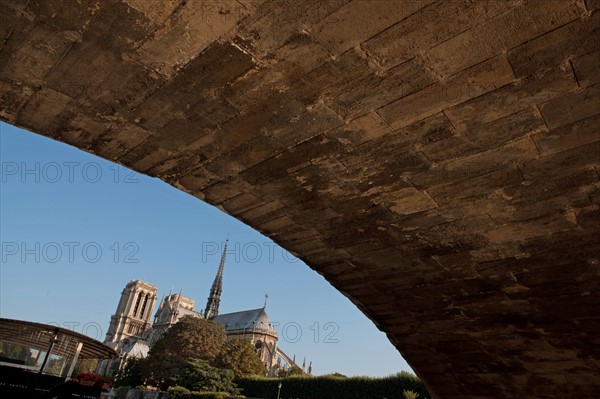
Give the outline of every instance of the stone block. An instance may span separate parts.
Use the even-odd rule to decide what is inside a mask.
[[[151,167],[146,173],[151,176],[155,176],[172,185],[179,181],[178,176],[187,175],[198,168],[201,163],[201,158],[194,154],[176,153]]]
[[[587,87],[578,92],[564,96],[556,98],[544,104],[540,105],[540,111],[548,127],[552,129],[596,115],[600,112],[600,84]]]
[[[0,117],[9,123],[15,123],[17,118],[17,114],[23,105],[27,102],[34,92],[32,88],[25,86],[12,83],[6,82],[0,80]]]
[[[251,220],[257,223],[264,223],[275,219],[284,216],[286,212],[284,205],[278,200],[273,200],[252,208],[239,214],[238,216],[242,220]]]
[[[83,99],[81,101],[85,106],[92,107],[100,112],[110,115],[117,115],[121,116],[130,115],[130,111],[138,107],[147,97],[151,93],[164,83],[163,79],[157,74],[134,62],[123,62],[112,69],[107,77],[98,86],[84,89]]]
[[[27,32],[32,29],[34,17],[31,15],[25,12],[26,4],[19,1],[10,1],[6,1],[0,2],[0,51],[11,44],[12,41],[17,45],[25,37]]]
[[[578,83],[582,87],[586,87],[600,82],[600,51],[595,51],[573,59],[571,61]]]
[[[249,193],[241,193],[241,194],[223,202],[221,205],[226,212],[232,215],[237,215],[244,212],[254,208],[263,204],[262,200],[253,195]]]
[[[193,120],[173,118],[165,126],[160,129],[159,133],[154,135],[153,141],[162,148],[172,151],[184,150],[190,144],[196,141],[201,137],[209,134],[212,130],[209,124],[201,120]]]
[[[99,30],[87,30],[84,34],[82,40],[74,43],[67,53],[45,78],[46,85],[53,89],[77,98],[79,103],[85,103],[90,96],[95,95],[97,89],[111,74],[117,65],[121,65],[120,51],[124,51],[126,45],[122,39],[118,39],[113,36],[107,36],[106,32]]]
[[[274,145],[283,149],[295,146],[303,142],[342,125],[343,121],[337,114],[324,104],[319,103],[307,108],[305,112],[290,117],[286,125],[268,129],[260,129],[266,134],[273,138],[278,144]]]
[[[219,181],[211,185],[202,191],[206,201],[214,205],[219,205],[223,202],[236,196],[244,192],[249,192],[248,188],[249,186],[242,180],[234,178],[225,181]]]
[[[379,115],[394,128],[400,128],[437,113],[443,110],[484,94],[512,82],[514,78],[512,70],[504,56],[499,56],[462,72],[444,81],[437,83],[415,93],[400,99],[378,110]]]
[[[126,164],[131,166],[134,169],[142,173],[146,173],[154,167],[174,156],[173,152],[167,150],[158,146],[156,142],[150,139],[144,141],[140,144],[121,156],[121,160]]]
[[[357,145],[372,140],[377,139],[390,134],[392,130],[387,123],[381,119],[377,113],[372,112],[355,119],[346,124],[327,133],[326,135],[334,138],[344,145],[351,146]]]
[[[360,1],[353,1],[329,15],[311,29],[311,33],[334,55],[342,53],[407,17],[433,2],[433,0],[415,0],[390,3],[386,0],[373,0],[368,2]]]
[[[198,166],[189,173],[175,181],[173,185],[201,199],[205,199],[205,195],[202,191],[213,185],[220,181],[220,177],[214,174],[201,166]]]
[[[116,12],[129,8],[125,5],[118,5],[106,3],[99,3],[94,0],[70,0],[58,1],[34,0],[26,3],[24,12],[32,18],[35,18],[36,22],[40,22],[45,25],[50,26],[58,30],[81,33],[88,29],[95,16],[105,9],[120,9]]]
[[[518,112],[528,107],[532,107],[573,91],[577,90],[578,86],[572,71],[557,68],[538,76],[532,76],[517,81],[449,109],[444,110],[445,114],[456,128],[460,131],[467,131],[477,126],[488,123]]]
[[[5,51],[0,54],[0,78],[7,79],[9,76],[12,81],[27,85],[31,87],[41,85],[45,77],[62,58],[73,44],[76,39],[47,25],[37,24],[20,38],[12,37],[13,46],[19,45],[17,51]]]
[[[570,173],[573,171],[598,165],[600,153],[600,142],[596,141],[589,144],[554,153],[550,153],[537,159],[525,162],[519,167],[525,179],[535,180],[541,176],[558,176]]]
[[[206,96],[205,98],[201,98],[199,102],[192,106],[186,111],[186,115],[190,117],[190,119],[195,120],[201,119],[201,120],[206,122],[214,129],[232,119],[239,114],[239,110],[222,97],[218,96]]]
[[[272,94],[282,91],[287,91],[290,84],[329,61],[329,55],[318,42],[305,33],[301,32],[293,36],[272,54],[269,58],[268,64],[263,65],[233,82],[224,89],[224,96],[241,110],[246,110],[259,102],[267,100]]]
[[[550,230],[556,232],[572,230],[577,223],[570,215],[558,214],[553,214],[544,216],[536,219],[528,220],[506,224],[495,229],[484,233],[484,237],[492,243],[499,244],[514,241],[520,241],[532,238],[544,236]]]
[[[396,142],[400,142],[405,143],[407,147],[413,147],[419,149],[425,146],[456,135],[456,131],[444,113],[441,112],[428,118],[419,121],[395,131],[393,136]]]
[[[550,211],[550,208],[561,208],[566,209],[577,204],[571,203],[571,198],[577,201],[581,198],[585,198],[585,191],[595,186],[598,182],[598,178],[594,170],[585,169],[583,170],[575,170],[560,176],[550,176],[533,180],[528,180],[516,185],[507,185],[502,191],[510,201],[511,206],[518,208],[515,211],[522,214],[530,213],[532,217],[537,209],[541,212]],[[562,204],[558,201],[548,202],[544,205],[541,204],[542,201],[561,196]]]
[[[23,107],[20,114],[17,118],[16,123],[33,131],[38,132],[44,131],[56,134],[61,122],[61,118],[66,116],[67,106],[71,103],[72,98],[64,94],[49,88],[44,88],[32,94],[27,103]],[[28,117],[25,119],[25,114]]]
[[[254,8],[252,17],[241,20],[238,26],[238,33],[244,42],[240,44],[246,47],[254,54],[261,57],[265,57],[273,53],[293,36],[311,26],[315,25],[346,4],[351,0],[333,0],[325,2],[321,0],[308,0],[300,2],[293,0],[280,0],[274,5],[271,1],[259,0],[244,3],[247,7]]]
[[[459,134],[470,142],[482,148],[487,148],[499,146],[509,141],[536,134],[547,130],[544,120],[536,107],[530,107],[479,126],[473,126],[467,130]]]
[[[519,7],[512,8],[434,47],[428,51],[427,56],[433,69],[442,76],[451,76],[463,70],[500,54],[545,33],[582,17],[585,11],[579,2],[575,1],[553,0],[546,0],[543,7],[538,7],[533,4],[537,0],[526,0],[521,3]]]
[[[124,0],[131,7],[141,12],[154,22],[155,24],[160,25],[164,23],[177,9],[180,4],[179,0],[167,0],[159,2],[149,2],[145,0]]]
[[[73,146],[86,149],[92,149],[99,138],[108,130],[110,126],[107,122],[100,119],[81,114],[77,114],[63,125],[60,134],[61,140]]]
[[[516,168],[508,168],[492,172],[484,175],[468,179],[452,184],[435,187],[428,190],[428,192],[439,205],[459,204],[466,200],[470,200],[481,197],[489,197],[495,195],[495,191],[506,186],[511,186],[519,184],[523,180],[519,172]]]
[[[279,96],[270,98],[270,101],[258,104],[247,112],[240,114],[236,117],[231,119],[207,136],[190,145],[189,150],[198,152],[202,154],[210,160],[214,159],[226,153],[239,146],[247,143],[257,136],[270,131],[296,116],[302,114],[304,110],[304,106],[298,101],[284,94],[280,94]]]
[[[545,70],[567,65],[569,59],[576,58],[600,48],[600,13],[594,13],[591,17],[578,19],[557,29],[540,36],[517,47],[512,49],[508,53],[508,57],[517,77],[522,77],[537,73],[541,73]]]
[[[200,0],[182,5],[181,9],[170,17],[168,23],[164,24],[149,37],[144,42],[137,51],[137,60],[151,69],[168,77],[175,75],[180,69],[194,59],[215,40],[235,28],[238,23],[246,16],[251,13],[251,9],[234,0],[213,1],[209,0]]]
[[[408,96],[438,81],[433,76],[422,64],[412,59],[380,75],[371,75],[364,79],[360,80],[343,92],[335,92],[330,94],[334,97],[326,100],[327,104],[346,120],[352,119],[386,105],[391,102]]]
[[[589,11],[600,9],[600,1],[598,0],[585,0],[586,9]]]
[[[594,116],[571,123],[546,132],[537,133],[532,136],[540,152],[543,156],[559,152],[573,148],[590,144],[600,141],[600,115],[594,115]]]
[[[186,65],[178,74],[164,84],[150,95],[146,95],[144,101],[132,114],[130,118],[134,120],[141,120],[145,127],[151,129],[158,129],[168,123],[171,115],[185,115],[192,119],[199,117],[217,123],[222,123],[232,118],[237,110],[222,98],[223,88],[230,81],[248,72],[254,65],[252,57],[238,48],[228,43],[214,43]]]
[[[463,180],[487,174],[494,171],[503,169],[538,157],[538,153],[534,143],[530,138],[524,138],[506,144],[506,145],[441,164],[426,171],[416,173],[408,178],[417,188],[425,189],[439,185]]]
[[[468,3],[461,0],[449,0],[451,1],[436,2],[421,9],[394,25],[366,41],[361,46],[380,68],[387,69],[421,55],[429,49],[458,35],[464,31],[483,23],[489,19],[514,6],[519,3],[512,1],[487,1]]]
[[[469,140],[459,136],[452,136],[420,147],[420,149],[432,163],[437,163],[447,161],[451,161],[455,159],[464,157],[481,151],[483,149]]]
[[[407,215],[421,211],[433,209],[438,206],[436,203],[426,192],[418,190],[414,188],[403,188],[387,195],[381,196],[382,204],[388,207],[393,212],[402,215]]]

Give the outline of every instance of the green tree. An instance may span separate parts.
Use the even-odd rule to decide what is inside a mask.
[[[396,374],[396,376],[397,376],[404,379],[420,383],[420,379],[414,374],[410,372],[403,370]]]
[[[35,362],[30,349],[21,345],[4,342],[0,342],[0,357],[3,357],[24,362],[23,364],[29,365],[33,365]]]
[[[418,399],[419,395],[415,392],[410,390],[404,390],[403,393],[403,398],[406,399]]]
[[[181,368],[179,373],[174,381],[180,386],[193,391],[206,392],[226,392],[232,394],[236,394],[240,391],[233,382],[234,375],[233,371],[219,368],[211,366],[206,360],[200,359],[189,359]]]
[[[250,341],[242,339],[232,339],[226,343],[215,359],[214,366],[225,369],[229,369],[233,371],[235,378],[251,375],[265,375],[266,371],[265,367],[255,351]]]
[[[51,357],[48,361],[44,369],[44,373],[46,373],[56,375],[60,375],[63,370],[65,365],[65,361],[64,358],[60,357]]]
[[[283,378],[288,378],[286,377],[305,375],[305,374],[302,370],[302,369],[297,366],[292,366],[290,369],[281,371],[278,373],[278,377]]]
[[[333,373],[322,375],[322,377],[342,378],[348,378],[347,376],[338,372],[335,372]]]
[[[142,366],[141,373],[142,378],[149,383],[165,388],[173,385],[173,379],[188,359],[193,358],[213,361],[215,357],[221,350],[226,340],[226,333],[224,327],[219,323],[212,321],[189,316],[184,316],[174,325],[166,331],[163,335],[152,347],[147,358]]]
[[[98,359],[90,358],[79,358],[77,361],[73,371],[72,376],[76,376],[77,374],[81,372],[88,373],[94,373],[98,364]]]
[[[116,376],[115,374],[114,384],[116,387],[125,386],[136,387],[134,386],[143,385],[144,381],[142,377],[142,366],[145,360],[137,358],[130,358],[126,360],[125,364],[121,370],[117,371]]]

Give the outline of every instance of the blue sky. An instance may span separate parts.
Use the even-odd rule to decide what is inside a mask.
[[[139,278],[158,286],[159,295],[166,294],[172,289],[196,300],[196,310],[203,310],[220,258],[217,247],[222,246],[229,233],[230,243],[225,269],[221,313],[261,307],[268,292],[267,312],[272,321],[278,323],[279,345],[288,355],[313,361],[315,374],[339,372],[349,375],[381,376],[411,369],[383,334],[347,299],[318,274],[258,232],[215,208],[156,179],[139,174],[72,147],[0,122],[0,159],[2,166],[0,193],[0,239],[2,246],[0,277],[0,316],[61,325],[103,340],[110,317],[114,313],[121,290],[129,280]]]

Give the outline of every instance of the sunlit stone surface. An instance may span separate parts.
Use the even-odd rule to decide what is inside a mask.
[[[163,180],[219,208],[259,230],[301,258],[347,296],[384,331],[437,398],[592,398],[600,392],[599,192],[600,123],[599,0],[490,1],[292,0],[153,1],[143,0],[113,1],[1,0],[0,5],[0,119],[72,145]]]

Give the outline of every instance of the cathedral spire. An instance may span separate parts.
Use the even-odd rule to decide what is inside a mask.
[[[227,238],[224,248],[218,270],[217,274],[210,290],[210,293],[207,302],[206,308],[204,313],[204,317],[208,319],[214,317],[218,315],[219,308],[220,298],[222,291],[222,280],[227,248],[228,242]]]

